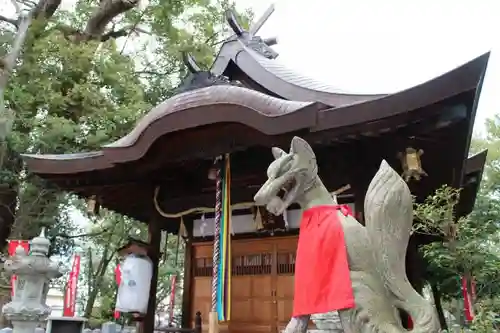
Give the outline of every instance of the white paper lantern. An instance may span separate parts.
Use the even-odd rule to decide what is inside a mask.
[[[132,254],[127,256],[120,266],[121,270],[121,279],[117,297],[116,310],[120,312],[137,313],[146,314],[149,297],[153,269],[151,260],[145,256],[139,256],[135,254]]]

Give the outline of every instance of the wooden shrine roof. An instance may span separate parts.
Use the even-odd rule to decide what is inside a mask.
[[[209,132],[212,125],[215,130],[216,125],[236,123],[252,129],[255,134],[253,138],[246,138],[246,147],[265,143],[272,144],[272,137],[290,133],[316,133],[327,132],[330,138],[335,137],[337,133],[349,134],[364,131],[387,131],[389,123],[384,121],[393,118],[392,127],[403,126],[414,113],[416,118],[432,114],[425,107],[450,99],[466,92],[475,91],[485,70],[489,54],[485,54],[437,78],[412,88],[396,93],[362,103],[351,104],[334,108],[316,101],[310,102],[289,101],[270,96],[248,88],[230,85],[219,85],[202,88],[175,95],[153,109],[139,121],[135,128],[126,136],[112,143],[103,146],[100,151],[83,153],[56,155],[45,155],[27,154],[23,155],[31,172],[39,174],[74,174],[111,168],[117,164],[136,161],[144,157],[152,145],[162,136],[170,135],[176,146],[166,150],[175,150],[175,160],[191,159],[192,151],[201,148],[202,143],[189,140],[177,140],[175,136],[186,138],[189,133],[203,129]],[[222,140],[234,137],[236,133],[226,132]],[[229,151],[210,152],[206,157],[213,156]],[[216,146],[215,142],[211,142],[210,146]]]
[[[465,167],[464,178],[462,182],[462,190],[460,194],[460,200],[458,210],[458,216],[463,216],[468,214],[472,212],[480,185],[486,161],[487,155],[487,150],[478,153],[471,156],[467,159]]]
[[[210,71],[200,71],[194,63],[186,62],[191,73],[181,84],[176,94],[150,111],[128,135],[93,152],[58,155],[23,155],[29,170],[65,191],[72,191],[83,197],[97,195],[100,205],[146,222],[153,207],[154,190],[160,184],[171,209],[181,210],[193,207],[213,205],[214,183],[207,181],[207,172],[215,156],[225,153],[232,153],[235,173],[232,183],[235,189],[233,202],[249,201],[263,179],[270,157],[267,148],[275,145],[284,147],[295,134],[311,142],[324,162],[322,169],[336,167],[335,176],[324,181],[331,190],[346,184],[337,184],[339,175],[349,172],[353,163],[359,163],[359,156],[353,156],[346,165],[340,165],[328,147],[333,146],[346,146],[340,155],[349,153],[360,140],[380,147],[380,138],[386,138],[386,143],[401,138],[407,141],[422,136],[430,167],[443,169],[432,179],[447,182],[452,169],[457,171],[458,187],[463,178],[477,100],[490,53],[485,54],[451,71],[429,81],[397,93],[385,95],[363,95],[347,94],[317,82],[292,73],[275,61],[276,55],[266,41],[235,26],[230,14],[228,20],[236,34],[225,42]],[[452,147],[439,144],[441,137],[451,140]],[[379,165],[381,156],[373,153],[372,159]],[[442,160],[444,151],[453,157]]]
[[[336,107],[364,102],[386,96],[386,94],[358,94],[345,91],[296,72],[277,61],[278,54],[270,47],[278,42],[273,38],[263,39],[256,35],[258,29],[251,27],[247,32],[238,21],[234,13],[228,11],[227,20],[235,35],[223,44],[216,59],[213,64],[211,70],[216,75],[224,75],[233,80],[238,80],[248,87],[283,99],[299,101],[312,101],[319,102],[332,107]]]

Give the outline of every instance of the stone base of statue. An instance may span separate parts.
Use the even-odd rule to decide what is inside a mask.
[[[311,315],[311,319],[316,326],[317,330],[309,330],[310,333],[316,333],[339,332],[343,332],[342,326],[338,312],[334,311],[335,312],[330,312],[322,314],[317,314]]]

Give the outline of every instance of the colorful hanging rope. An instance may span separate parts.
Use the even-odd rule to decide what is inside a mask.
[[[212,275],[211,312],[217,312],[217,307],[218,299],[217,297],[219,281],[218,277],[220,258],[220,241],[219,237],[220,231],[220,225],[222,217],[222,194],[223,190],[222,175],[222,163],[217,158],[216,163],[217,172],[216,170],[216,195],[215,210],[214,229],[214,233]]]
[[[220,260],[218,266],[218,280],[217,303],[217,311],[219,321],[230,321],[231,283],[231,211],[230,188],[231,184],[230,161],[229,153],[225,157],[221,174],[222,182],[222,207],[219,236],[220,241],[219,245],[220,249]]]

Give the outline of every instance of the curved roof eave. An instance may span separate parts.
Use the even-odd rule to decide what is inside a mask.
[[[484,169],[487,157],[488,150],[486,149],[473,155],[467,158],[465,166],[465,174],[480,173],[481,175]]]
[[[226,85],[213,86],[190,91],[174,96],[158,106],[145,116],[128,135],[110,144],[103,147],[102,151],[91,153],[91,158],[87,155],[23,155],[31,172],[42,174],[70,174],[108,168],[117,163],[137,160],[143,156],[156,139],[165,134],[186,130],[205,125],[231,122],[246,125],[266,135],[284,134],[302,129],[313,131],[329,130],[345,126],[352,126],[409,112],[477,88],[487,65],[489,52],[437,78],[412,88],[374,100],[336,108],[329,108],[324,103],[288,101],[272,97],[256,91],[236,86]],[[126,160],[120,157],[121,153],[135,148],[133,154],[127,154]]]
[[[436,103],[468,91],[473,91],[480,87],[487,65],[490,53],[488,52],[458,67],[431,80],[411,88],[380,98],[361,103],[326,110],[322,112],[319,117],[320,121],[313,131],[329,130],[346,126],[351,126],[359,123],[370,122],[397,115],[403,112],[411,112]]]
[[[251,79],[258,84],[276,95],[288,100],[307,101],[317,101],[335,107],[339,107],[368,101],[386,96],[388,94],[357,94],[344,92],[337,88],[303,75],[297,73],[283,65],[277,60],[267,58],[251,49],[243,42],[237,39],[226,42],[221,49],[212,67],[211,71],[218,75],[223,75],[231,60],[244,73]]]
[[[95,152],[75,154],[45,155],[23,154],[23,158],[32,172],[43,174],[64,173],[71,174],[109,168],[116,164],[136,160],[142,157],[153,143],[161,136],[166,134],[195,128],[201,126],[222,123],[240,123],[256,130],[266,135],[275,135],[294,131],[315,126],[317,122],[316,117],[319,111],[329,106],[314,102],[302,102],[282,100],[250,89],[231,85],[217,85],[190,91],[174,96],[154,108],[140,120],[131,132],[115,142],[102,146],[102,150]],[[120,158],[120,152],[128,149],[134,149],[133,159],[124,160]]]

